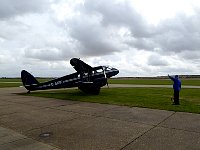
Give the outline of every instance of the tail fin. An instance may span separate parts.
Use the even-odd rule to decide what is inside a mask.
[[[32,75],[28,72],[24,70],[22,70],[21,73],[21,79],[23,83],[23,85],[27,88],[25,89],[29,90],[28,86],[29,87],[32,85],[38,84],[39,83],[33,75]]]

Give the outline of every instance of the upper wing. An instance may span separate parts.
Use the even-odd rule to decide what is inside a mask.
[[[89,65],[77,58],[72,58],[70,61],[70,63],[74,68],[77,72],[82,73],[88,72],[92,72],[93,68]]]

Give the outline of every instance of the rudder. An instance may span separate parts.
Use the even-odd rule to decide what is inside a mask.
[[[39,83],[33,75],[32,75],[28,72],[24,70],[22,70],[21,73],[21,79],[23,84],[27,90],[31,90],[27,87],[31,87],[29,86],[34,85],[39,84]]]

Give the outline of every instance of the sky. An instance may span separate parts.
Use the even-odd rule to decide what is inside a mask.
[[[196,75],[200,73],[200,0],[110,0],[0,0],[0,77],[20,77],[21,70],[25,69],[37,77],[57,77],[76,72],[70,64],[70,59],[75,57],[79,58],[93,67],[101,65],[107,65],[119,69],[119,73],[116,77],[137,77],[162,76],[179,74],[180,75]]]

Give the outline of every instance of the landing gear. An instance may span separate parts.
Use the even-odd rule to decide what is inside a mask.
[[[100,91],[100,86],[96,86],[92,83],[93,84],[87,83],[83,83],[83,84],[78,87],[78,88],[84,92],[84,93],[98,95]]]

